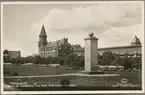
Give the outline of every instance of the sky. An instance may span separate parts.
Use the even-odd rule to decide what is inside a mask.
[[[99,38],[98,43],[98,47],[108,47],[117,46],[130,45],[130,44],[134,37],[136,35],[140,40],[143,44],[144,26],[143,19],[142,19],[144,15],[143,12],[143,3],[142,1],[138,2],[133,1],[127,2],[115,2],[112,1],[108,2],[88,3],[83,3],[75,4],[77,3],[72,4],[72,3],[65,4],[61,3],[61,4],[56,3],[50,4],[4,4],[3,7],[3,49],[14,50],[16,51],[20,49],[22,56],[26,56],[34,54],[38,54],[38,47],[39,35],[42,25],[44,25],[46,30],[47,36],[47,40],[50,41],[54,41],[59,40],[65,37],[68,37],[68,42],[74,45],[75,44],[80,44],[83,48],[84,46],[84,38],[88,37],[89,33],[93,32],[95,37]]]

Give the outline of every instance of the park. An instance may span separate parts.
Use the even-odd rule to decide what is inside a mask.
[[[8,85],[11,85],[16,88],[26,91],[37,90],[41,91],[42,90],[140,90],[142,89],[141,62],[141,58],[126,58],[119,57],[108,51],[106,53],[105,51],[103,56],[98,55],[97,53],[98,43],[97,44],[98,39],[92,35],[94,33],[90,33],[88,38],[85,39],[85,57],[78,57],[75,55],[68,55],[67,57],[63,58],[42,58],[37,56],[37,57],[31,59],[30,57],[29,61],[31,62],[31,61],[35,64],[25,64],[26,59],[13,60],[13,62],[18,63],[16,64],[5,64],[4,67],[4,83]],[[49,62],[50,64],[47,63]],[[22,63],[24,64],[19,64]]]

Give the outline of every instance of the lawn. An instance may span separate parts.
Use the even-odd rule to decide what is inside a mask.
[[[42,75],[55,75],[67,73],[74,73],[78,71],[79,70],[73,70],[65,69],[57,68],[53,68],[46,66],[39,66],[35,65],[29,66],[22,66],[16,65],[18,66],[14,65],[6,65],[3,67],[11,73],[18,72],[19,75],[23,76],[27,76]]]
[[[94,77],[90,76],[58,76],[46,77],[22,78],[21,77],[20,82],[27,82],[29,84],[34,85],[34,83],[52,85],[60,85],[60,82],[65,79],[67,79],[69,80],[71,85],[75,85],[76,87],[71,89],[77,89],[75,90],[81,89],[86,90],[84,89],[89,89],[93,90],[101,89],[101,90],[105,89],[109,90],[108,89],[112,90],[113,89],[125,89],[123,88],[114,88],[111,86],[122,82],[119,81],[123,78],[125,78],[129,80],[129,84],[130,83],[133,85],[137,85],[137,88],[125,88],[126,90],[129,89],[133,89],[131,90],[137,89],[141,89],[141,73],[127,72],[106,72],[104,73],[109,73],[120,74],[120,76],[105,76],[97,77],[99,76]],[[8,69],[11,72],[18,72],[20,76],[21,75],[23,76],[40,75],[55,75],[67,73],[75,73],[79,71],[77,70],[71,70],[56,68],[45,67],[33,66],[5,66],[4,68]],[[17,82],[17,78],[5,78],[5,82],[6,84],[10,84],[10,82]],[[45,90],[50,90],[50,88],[46,88],[48,89],[42,89]],[[37,90],[43,90],[41,89],[34,89]],[[29,88],[25,89],[25,90],[29,90],[27,89]],[[24,90],[24,88],[22,89]]]

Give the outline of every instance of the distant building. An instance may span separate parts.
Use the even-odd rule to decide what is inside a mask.
[[[134,57],[141,57],[142,55],[142,46],[140,41],[138,37],[137,39],[136,35],[130,45],[122,46],[108,47],[102,48],[98,48],[98,54],[102,55],[105,51],[111,51],[113,53],[117,54],[121,56],[125,56],[126,54],[131,57],[131,56]],[[84,49],[80,50],[76,50],[75,49],[74,54],[77,54],[79,56],[84,56]]]
[[[10,59],[14,58],[18,58],[21,57],[21,52],[19,51],[12,51],[4,50],[3,54],[5,57],[9,57]]]
[[[43,25],[39,36],[39,40],[38,44],[39,54],[41,57],[45,57],[45,58],[49,57],[53,57],[66,56],[74,52],[73,51],[73,50],[71,46],[68,42],[68,38],[64,38],[60,40],[52,42],[51,41],[49,42],[47,41],[47,37],[44,25]]]
[[[78,56],[84,56],[84,48],[83,48],[79,45],[72,45],[73,50],[73,54],[76,54]]]
[[[39,54],[32,54],[32,58],[33,57],[39,56]]]
[[[57,57],[62,56],[60,57],[66,56],[73,53],[74,54],[76,54],[78,56],[84,56],[84,48],[77,44],[76,45],[72,45],[69,43],[68,42],[68,38],[65,38],[57,41],[51,42],[52,41],[48,42],[47,39],[47,37],[44,25],[43,25],[39,36],[39,40],[38,44],[39,54],[41,57],[46,57],[46,58],[50,56],[53,57]],[[139,37],[138,39],[136,35],[130,45],[122,46],[109,47],[103,48],[98,48],[98,54],[102,55],[105,51],[111,51],[111,52],[119,55],[122,56],[128,55],[129,56],[141,57],[142,54],[141,49],[142,45],[141,47],[141,43],[139,39]]]

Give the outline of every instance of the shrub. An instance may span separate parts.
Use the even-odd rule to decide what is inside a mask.
[[[102,56],[98,55],[99,63],[101,65],[110,65],[115,59],[116,55],[110,51],[106,51],[102,53],[104,54]]]
[[[16,76],[20,75],[16,72],[15,72],[11,74],[13,75],[11,76]]]
[[[60,83],[60,85],[65,86],[69,86],[70,85],[70,81],[67,79],[63,79]]]
[[[4,69],[4,75],[6,75],[11,74],[9,73],[11,72],[6,69]]]
[[[133,64],[136,64],[135,60],[132,58],[125,58],[123,61],[124,66],[124,70],[128,70],[133,68]]]
[[[39,56],[35,56],[33,60],[34,65],[35,64],[39,64],[41,61],[41,57]]]

